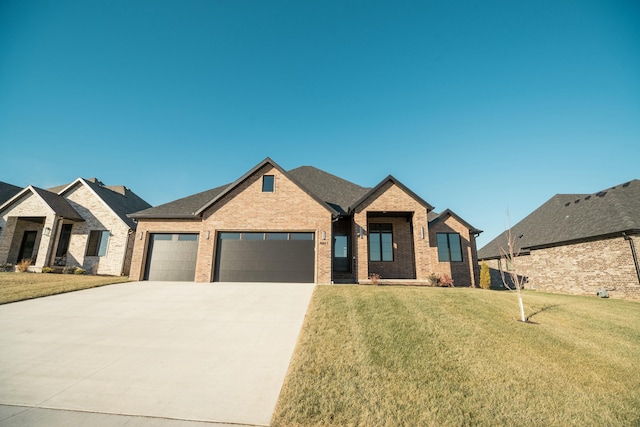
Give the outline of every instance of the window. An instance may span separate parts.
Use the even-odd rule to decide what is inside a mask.
[[[462,252],[460,235],[456,233],[437,233],[438,260],[441,262],[462,262]]]
[[[105,256],[107,249],[110,234],[109,231],[104,231],[94,230],[90,232],[86,255],[87,256]]]
[[[393,247],[392,224],[388,224],[369,224],[369,261],[393,261]]]
[[[290,240],[314,240],[314,233],[306,232],[299,232],[295,233],[290,233]]]
[[[262,187],[262,192],[274,192],[274,175],[265,175],[263,176]]]
[[[273,233],[266,233],[266,239],[269,240],[288,240],[289,236],[288,233],[277,233],[271,232]]]

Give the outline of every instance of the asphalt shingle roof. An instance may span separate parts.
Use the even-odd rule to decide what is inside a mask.
[[[133,213],[129,217],[136,218],[140,217],[151,218],[155,217],[160,218],[178,218],[183,217],[187,218],[194,217],[194,213],[223,192],[231,184],[227,184],[170,202]]]
[[[558,245],[569,242],[631,231],[640,232],[640,180],[633,180],[605,190],[590,194],[557,194],[521,221],[512,227],[512,235],[517,238],[519,248],[526,250],[531,248]],[[500,247],[506,247],[506,231],[494,239],[478,251],[478,257],[482,259],[500,257]]]
[[[195,218],[212,203],[240,182],[265,164],[269,163],[286,174],[305,191],[319,202],[326,204],[327,209],[335,215],[347,214],[356,204],[360,203],[378,187],[363,187],[311,166],[303,166],[284,172],[272,159],[267,158],[234,183],[229,184],[186,197],[155,207],[130,214],[130,218]],[[389,176],[381,182],[378,186],[390,181],[400,186],[429,210],[434,208],[412,192],[393,177]]]
[[[64,197],[47,190],[31,186],[31,188],[39,195],[56,214],[65,218],[76,221],[85,221],[82,217],[68,202]]]
[[[4,204],[8,200],[10,199],[22,190],[22,188],[17,186],[0,181],[0,205]]]
[[[350,206],[369,192],[371,188],[362,187],[356,184],[311,166],[301,166],[287,173],[300,183],[309,191],[314,194],[341,214],[347,213]]]
[[[134,221],[126,215],[151,207],[151,205],[142,199],[125,186],[106,186],[98,182],[91,180],[83,180],[94,192],[131,228],[136,229],[135,221]]]

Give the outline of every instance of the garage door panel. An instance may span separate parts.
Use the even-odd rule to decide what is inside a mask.
[[[313,282],[315,267],[315,242],[310,240],[229,240],[220,235],[218,241],[215,277],[215,281],[302,282]]]
[[[177,234],[155,233],[150,235],[146,266],[144,280],[165,281],[194,281],[197,257],[198,239],[198,234]]]

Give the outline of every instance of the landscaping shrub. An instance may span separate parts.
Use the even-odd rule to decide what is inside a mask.
[[[439,286],[444,287],[453,287],[454,285],[454,279],[447,275],[443,275],[445,276],[440,277],[439,282]]]
[[[19,272],[26,272],[31,264],[31,259],[22,259],[16,266],[16,270]]]
[[[429,286],[435,287],[439,285],[439,282],[440,278],[437,274],[433,273],[431,273],[428,277],[429,282]]]
[[[487,265],[483,260],[481,264],[480,277],[480,287],[483,289],[489,289],[491,285],[491,277],[488,265]]]
[[[52,273],[56,270],[54,268],[50,267],[43,267],[41,271],[43,273]]]

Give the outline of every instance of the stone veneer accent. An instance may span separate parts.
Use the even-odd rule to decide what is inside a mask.
[[[613,298],[640,299],[640,286],[636,272],[629,242],[622,237],[611,238],[532,250],[529,255],[520,256],[516,260],[516,268],[519,273],[528,277],[526,287],[548,292],[578,295],[586,295],[595,296],[598,290],[603,289],[608,290],[609,296]],[[493,269],[499,269],[498,260],[487,260],[486,263]],[[638,251],[638,236],[633,236],[635,246]],[[494,282],[492,274],[492,286],[496,286]]]

